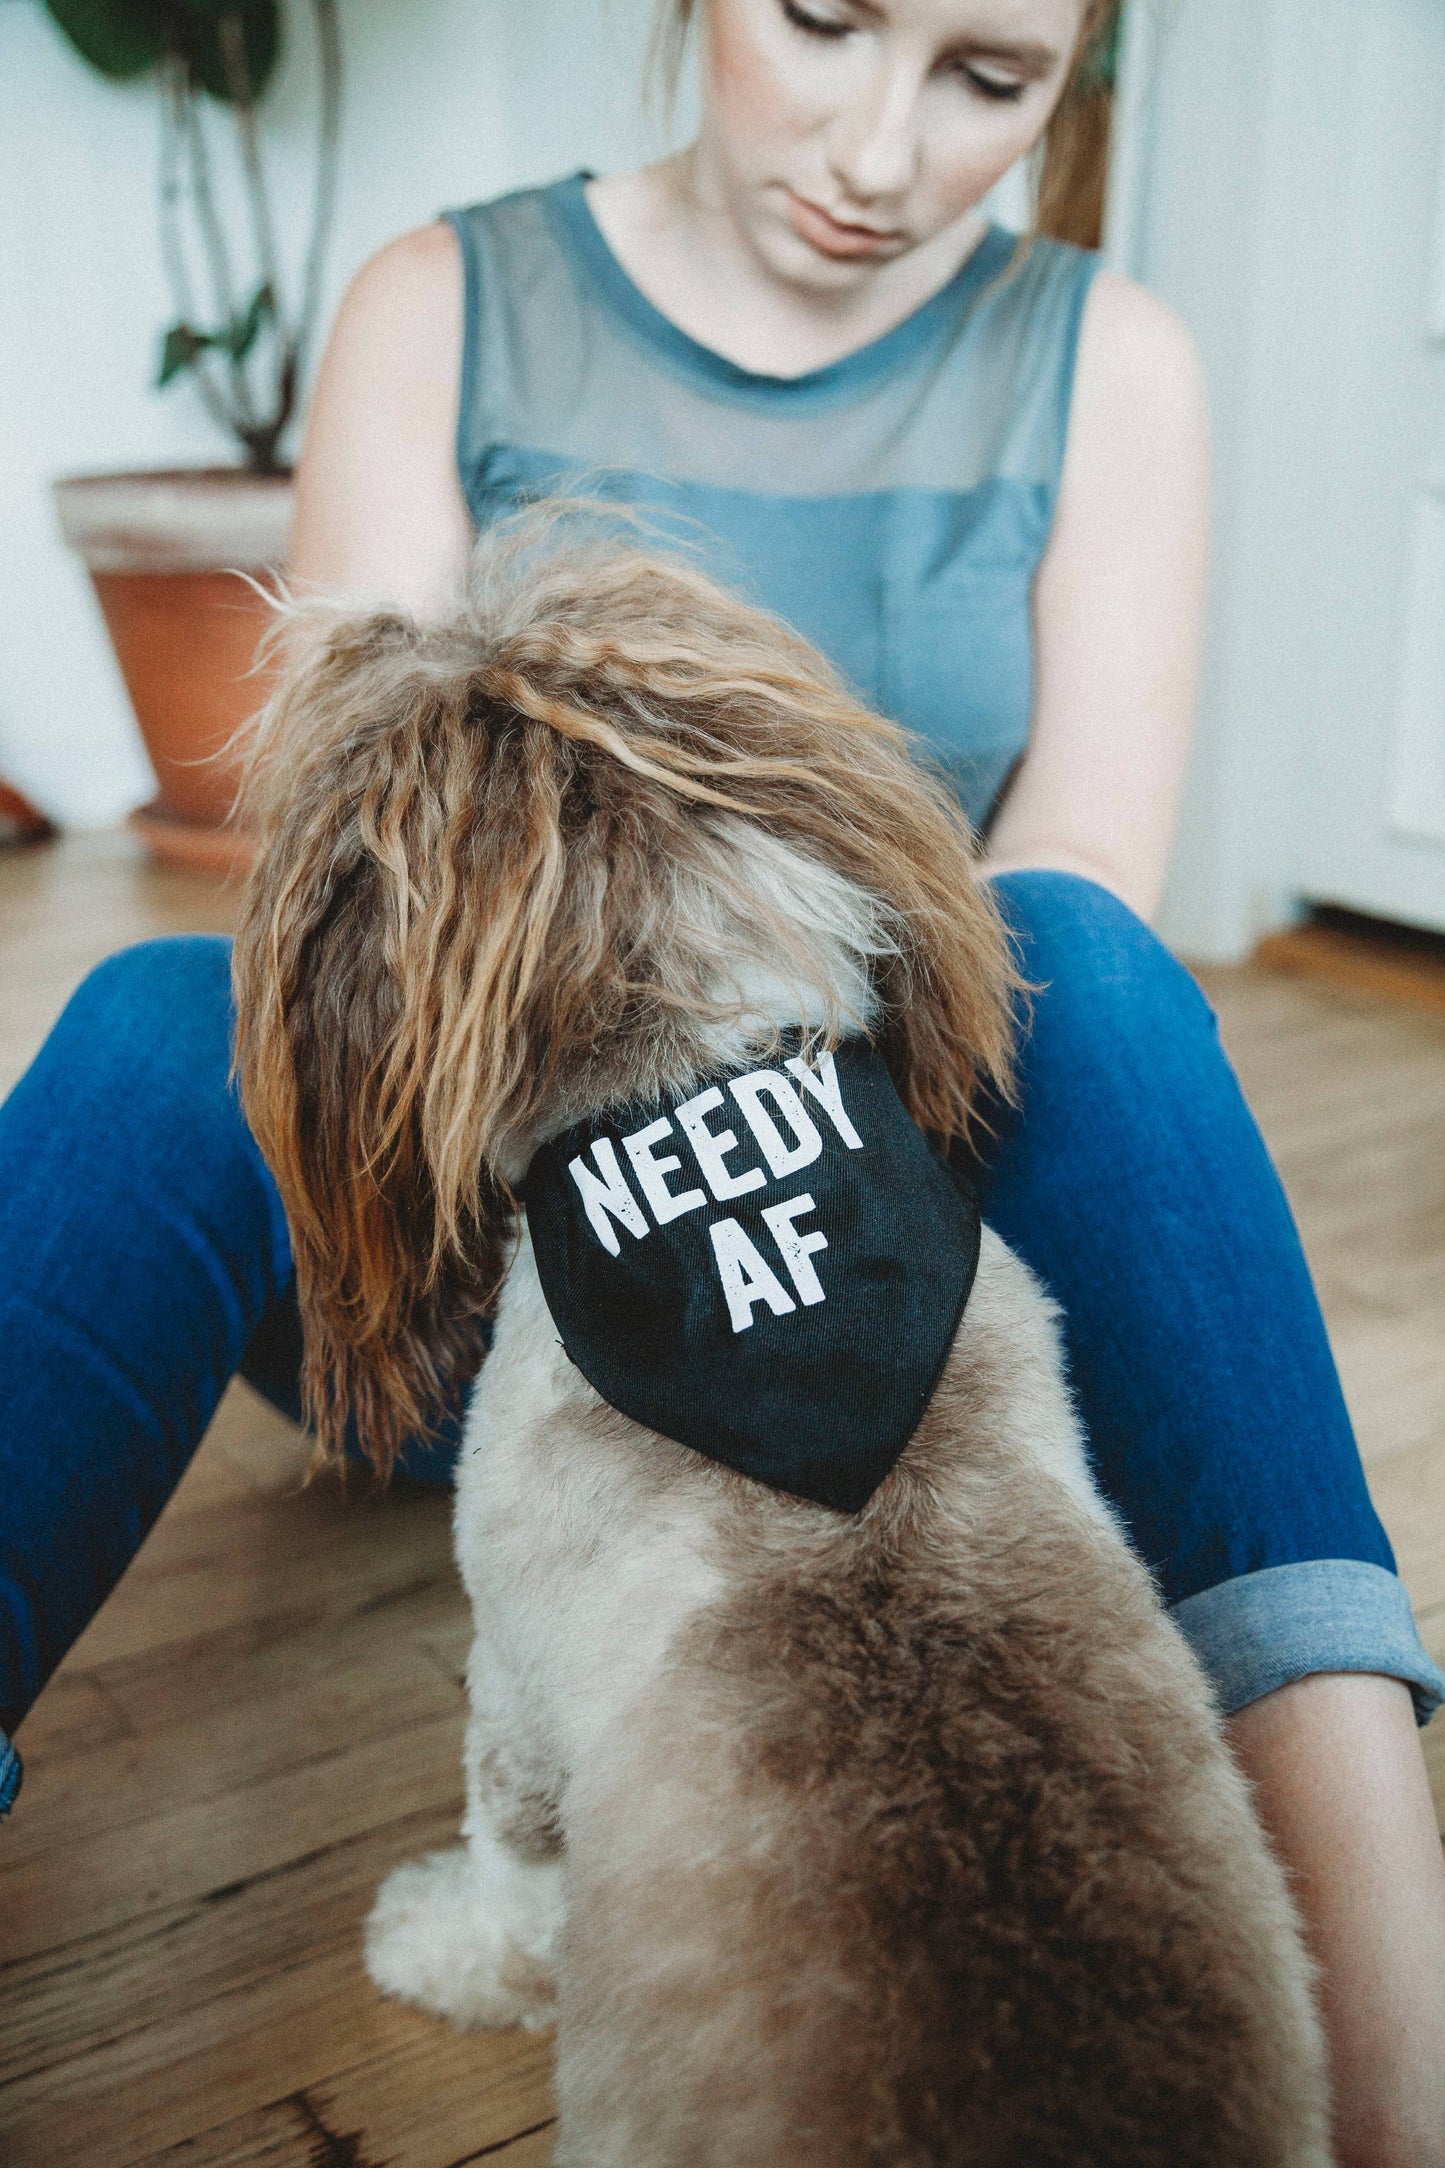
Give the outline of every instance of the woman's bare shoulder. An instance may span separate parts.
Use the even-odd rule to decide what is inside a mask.
[[[1080,334],[1075,383],[1075,414],[1090,407],[1134,411],[1141,421],[1154,414],[1164,419],[1197,416],[1203,409],[1203,378],[1194,338],[1180,316],[1159,296],[1132,279],[1108,269],[1100,269],[1091,283]]]
[[[327,366],[399,368],[414,376],[447,376],[454,389],[460,347],[463,279],[460,250],[451,226],[441,221],[404,233],[372,254],[352,277],[340,304],[327,349]]]

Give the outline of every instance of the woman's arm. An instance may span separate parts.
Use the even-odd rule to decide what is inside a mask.
[[[337,593],[365,604],[393,602],[424,615],[443,609],[465,573],[473,531],[457,474],[455,452],[462,344],[462,275],[459,249],[450,227],[439,224],[405,235],[370,259],[353,280],[339,310],[319,372],[297,472],[297,498],[288,567],[298,587]]]
[[[1043,865],[1073,871],[1106,885],[1147,919],[1159,902],[1190,738],[1200,642],[1207,543],[1207,434],[1202,380],[1190,335],[1167,307],[1134,283],[1102,271],[1092,284],[1081,330],[1066,453],[1053,533],[1035,588],[1036,699],[1030,746],[990,836],[990,869]]]
[[[1309,1945],[1319,1968],[1319,1999],[1331,2052],[1337,2168],[1438,2168],[1445,2159],[1445,1865],[1410,1695],[1401,1680],[1376,1675],[1325,1673],[1302,1677],[1240,1710],[1227,1726],[1234,1753],[1253,1786],[1259,1815],[1287,1868]]]

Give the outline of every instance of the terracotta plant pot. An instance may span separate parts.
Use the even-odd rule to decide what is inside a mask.
[[[29,844],[47,839],[54,831],[48,819],[13,787],[0,778],[0,846]]]
[[[158,797],[130,818],[157,857],[225,871],[248,862],[253,845],[245,831],[228,823],[238,781],[238,759],[229,748],[236,732],[266,699],[266,679],[253,671],[256,647],[270,611],[243,574],[268,588],[284,558],[292,507],[291,479],[228,468],[86,476],[60,480],[53,486],[63,535],[87,565],[159,787]]]

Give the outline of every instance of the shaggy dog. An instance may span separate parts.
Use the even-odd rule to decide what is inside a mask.
[[[475,1616],[463,1845],[394,1871],[368,1925],[367,1963],[383,1990],[467,2025],[557,2024],[558,2168],[1325,2168],[1324,2061],[1295,1917],[1197,1666],[1091,1480],[1048,1298],[987,1230],[960,1322],[953,1310],[914,1417],[844,1509],[809,1492],[828,1458],[779,1489],[609,1405],[562,1344],[520,1198],[548,1142],[625,1109],[717,1100],[698,1085],[748,1069],[775,1093],[752,1135],[791,1149],[806,1124],[846,1159],[832,1055],[871,1047],[886,1090],[940,1146],[967,1135],[985,1086],[1006,1093],[1018,981],[964,821],[894,729],[861,708],[813,650],[681,563],[535,526],[479,551],[466,603],[444,624],[312,606],[287,631],[294,659],[262,726],[255,773],[265,835],[235,956],[241,1089],[291,1220],[319,1453],[337,1454],[348,1417],[382,1469],[482,1364],[459,1463],[454,1539]],[[818,1229],[732,1283],[757,1334],[827,1313],[849,1258]],[[592,1222],[626,1259],[663,1243],[620,1173]],[[653,1154],[663,1199],[698,1170]],[[853,1412],[825,1408],[846,1456]]]

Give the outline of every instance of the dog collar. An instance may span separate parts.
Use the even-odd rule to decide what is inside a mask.
[[[605,1401],[635,1421],[780,1490],[846,1511],[859,1511],[899,1457],[923,1414],[950,1348],[976,1272],[981,1228],[975,1199],[905,1112],[882,1058],[864,1039],[809,1057],[783,1049],[770,1067],[731,1068],[679,1095],[583,1119],[534,1154],[522,1188],[542,1290],[566,1353]]]

